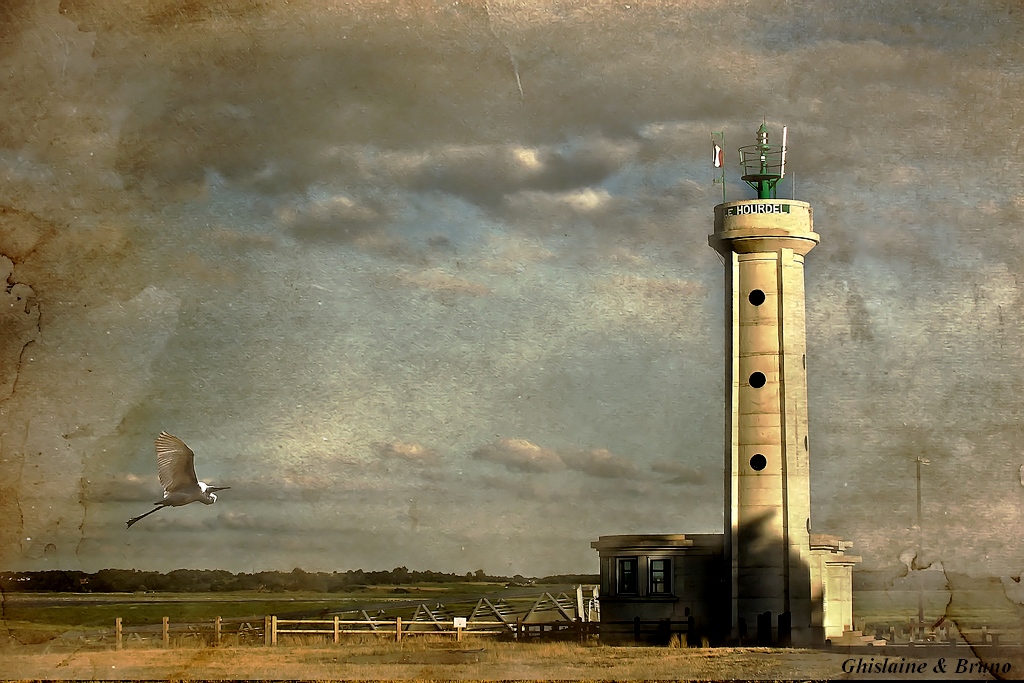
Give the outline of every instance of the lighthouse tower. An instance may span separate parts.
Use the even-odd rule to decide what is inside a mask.
[[[725,258],[725,512],[724,559],[731,599],[731,638],[762,641],[808,645],[824,642],[820,588],[812,592],[811,567],[809,446],[807,408],[804,257],[820,240],[813,228],[811,207],[806,202],[776,198],[776,186],[785,174],[785,128],[782,145],[769,144],[767,127],[763,123],[757,131],[758,144],[739,148],[744,181],[758,193],[756,199],[725,202],[715,207],[715,225],[708,243]],[[716,166],[722,158],[716,146]]]

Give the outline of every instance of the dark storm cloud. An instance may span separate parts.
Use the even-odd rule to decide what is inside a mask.
[[[763,5],[765,12],[758,19],[759,31],[751,33],[751,38],[768,50],[781,51],[800,49],[812,44],[833,40],[853,43],[875,41],[894,46],[910,46],[924,44],[942,50],[989,46],[995,37],[990,29],[993,24],[1003,24],[1015,14],[1012,4],[995,0],[966,5],[936,1],[908,3],[850,3],[834,6],[806,3],[795,16],[772,11],[772,4]],[[1007,40],[1012,31],[1004,30],[996,34]],[[864,13],[873,7],[877,10],[865,18]]]
[[[507,196],[523,191],[564,192],[601,183],[635,155],[635,145],[621,144],[599,137],[584,139],[556,146],[537,147],[501,146],[486,146],[445,150],[432,154],[410,180],[410,188],[419,191],[438,191],[452,194],[489,209],[496,209]]]
[[[125,122],[118,154],[118,169],[135,184],[145,184],[147,177],[172,185],[198,183],[205,168],[213,168],[228,178],[267,193],[298,192],[325,177],[351,178],[356,170],[322,156],[324,148],[339,144],[370,144],[391,148],[428,140],[449,141],[474,137],[472,121],[488,118],[486,101],[467,95],[485,92],[489,98],[513,100],[507,87],[507,54],[488,30],[483,12],[459,13],[451,18],[467,33],[457,34],[432,21],[409,30],[408,23],[383,12],[372,22],[358,12],[333,11],[323,7],[307,7],[304,16],[321,13],[320,21],[306,22],[288,6],[275,6],[265,23],[226,13],[198,17],[189,24],[190,39],[175,44],[158,40],[145,54],[160,64],[159,96],[138,102]],[[125,28],[140,11],[125,7],[125,23],[111,22],[110,31],[132,36]],[[96,11],[79,6],[66,13],[87,25]],[[244,33],[224,30],[248,26]]]
[[[312,193],[301,201],[292,202],[278,209],[277,217],[296,239],[335,242],[353,242],[386,226],[394,212],[394,203],[372,198],[362,198],[322,191]]]
[[[708,83],[706,66],[699,50],[681,53],[647,38],[640,47],[633,44],[651,18],[632,11],[615,31],[602,30],[603,40],[613,45],[614,67],[577,40],[564,40],[564,25],[522,50],[518,61],[530,94],[521,98],[510,77],[509,47],[495,33],[491,6],[469,2],[465,11],[452,5],[422,12],[415,30],[384,12],[369,22],[364,15],[311,6],[304,9],[320,21],[302,22],[294,10],[268,4],[261,12],[198,12],[188,21],[189,36],[179,42],[150,39],[133,67],[99,62],[115,80],[107,85],[127,108],[119,128],[116,168],[129,186],[154,191],[200,191],[209,168],[230,180],[266,194],[298,193],[328,177],[346,183],[358,180],[364,171],[344,155],[323,154],[341,145],[373,145],[381,149],[457,143],[450,154],[419,167],[410,179],[412,189],[447,192],[487,207],[495,207],[506,192],[518,190],[562,191],[600,183],[623,163],[622,152],[585,139],[540,150],[537,167],[524,170],[513,149],[490,153],[462,145],[513,139],[542,144],[599,131],[614,138],[631,138],[649,118],[698,117],[705,111],[729,111],[730,97]],[[67,3],[64,14],[85,30],[100,25],[101,54],[147,33],[173,30],[178,22],[141,7],[124,6],[117,19],[90,5]],[[663,54],[670,68],[662,83],[618,78],[638,53],[650,61]],[[127,27],[151,27],[140,32]]]

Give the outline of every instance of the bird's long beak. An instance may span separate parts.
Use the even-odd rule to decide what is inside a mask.
[[[206,492],[215,492],[229,489],[232,487],[208,487]]]

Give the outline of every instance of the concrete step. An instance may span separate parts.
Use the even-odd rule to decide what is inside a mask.
[[[887,642],[883,639],[878,639],[874,636],[864,635],[862,631],[856,630],[852,631],[844,631],[841,637],[832,639],[833,645],[846,646],[861,646],[865,645],[876,646],[884,646]]]

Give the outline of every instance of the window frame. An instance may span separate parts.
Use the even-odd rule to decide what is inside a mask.
[[[672,558],[668,557],[653,557],[648,559],[648,574],[649,594],[654,595],[671,595],[673,587],[673,565]],[[656,571],[663,574],[661,583],[664,587],[660,590],[656,589],[656,576],[655,563],[663,563],[663,568]]]
[[[621,595],[639,595],[639,557],[635,556],[616,557],[616,575],[615,580],[616,594]],[[627,574],[623,568],[628,564],[632,564],[632,585],[627,585],[624,580]]]

